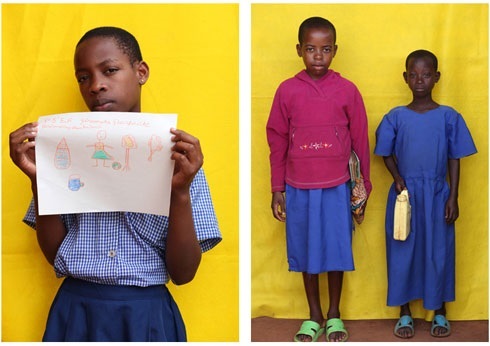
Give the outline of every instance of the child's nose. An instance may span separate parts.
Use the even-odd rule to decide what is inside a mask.
[[[90,92],[93,93],[98,93],[98,92],[107,90],[107,87],[103,80],[99,78],[94,78],[90,86]]]

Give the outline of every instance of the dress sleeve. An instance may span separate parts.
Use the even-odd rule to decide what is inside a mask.
[[[389,156],[393,154],[396,137],[396,129],[393,113],[389,113],[384,116],[378,127],[376,131],[376,144],[374,152],[376,155],[383,156]]]
[[[351,142],[352,148],[360,159],[360,169],[364,180],[364,184],[368,194],[369,195],[372,189],[372,184],[370,178],[370,154],[368,132],[368,125],[367,116],[363,99],[357,87],[353,87],[351,95],[352,97],[347,107],[348,111],[347,112],[349,119],[349,130],[351,138]]]
[[[274,98],[266,128],[267,140],[269,145],[270,151],[271,183],[271,191],[274,192],[280,191],[281,192],[285,191],[286,160],[289,147],[289,119],[287,113],[287,108],[285,104],[281,85],[276,92]]]
[[[456,112],[450,116],[447,125],[448,149],[448,157],[451,159],[458,159],[463,157],[468,156],[477,152],[477,150],[469,130],[463,118],[459,113]]]
[[[22,221],[31,228],[36,229],[36,216],[34,203],[34,199],[31,199],[31,201],[24,217]]]
[[[207,183],[203,169],[200,169],[194,178],[190,190],[193,215],[196,234],[203,253],[211,249],[219,243],[222,239],[214,209],[208,184]]]

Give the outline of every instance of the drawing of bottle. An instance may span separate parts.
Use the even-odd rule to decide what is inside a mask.
[[[66,140],[65,138],[61,138],[63,139],[58,143],[55,154],[54,160],[54,164],[57,169],[66,169],[70,167],[71,163],[70,151],[67,145]]]

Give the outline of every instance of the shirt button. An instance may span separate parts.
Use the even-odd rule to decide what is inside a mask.
[[[108,252],[108,256],[110,257],[114,257],[116,256],[116,252],[115,250],[111,250]]]

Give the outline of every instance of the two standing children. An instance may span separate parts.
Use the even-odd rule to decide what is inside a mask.
[[[317,16],[306,20],[300,25],[297,49],[298,55],[303,58],[306,69],[281,84],[276,92],[267,125],[267,137],[270,149],[272,197],[271,207],[275,218],[286,223],[287,251],[289,270],[302,273],[311,318],[304,322],[295,337],[295,341],[316,341],[324,331],[324,320],[319,296],[318,273],[328,272],[329,299],[330,305],[327,313],[326,332],[328,341],[346,341],[348,334],[340,318],[339,305],[344,271],[354,270],[351,247],[351,220],[348,162],[351,149],[358,154],[367,192],[372,191],[369,176],[369,150],[366,114],[361,96],[354,85],[329,68],[337,50],[335,27],[328,21]],[[410,105],[393,108],[382,120],[376,132],[377,141],[374,154],[381,155],[394,181],[389,193],[386,215],[386,241],[388,272],[388,306],[400,306],[400,318],[395,327],[394,334],[402,339],[414,336],[414,326],[408,302],[422,298],[425,309],[436,310],[430,333],[437,338],[450,335],[450,325],[446,318],[445,302],[455,300],[455,246],[454,223],[458,216],[459,159],[477,152],[470,133],[461,115],[450,107],[437,104],[432,98],[432,90],[440,77],[436,57],[428,51],[418,49],[407,57],[404,78],[414,96]],[[405,242],[393,239],[395,197],[404,189],[408,189],[412,210],[411,233]]]
[[[295,341],[316,341],[325,330],[328,341],[345,341],[349,336],[341,319],[339,309],[344,271],[354,271],[351,243],[352,239],[352,227],[350,177],[348,164],[351,151],[355,151],[360,158],[362,174],[367,192],[371,192],[367,119],[362,98],[356,86],[329,67],[337,51],[335,26],[327,20],[319,17],[313,17],[304,21],[299,28],[297,53],[303,60],[306,69],[281,84],[276,92],[267,125],[267,137],[270,148],[272,199],[272,211],[275,218],[286,223],[287,251],[289,270],[302,273],[311,318],[304,322],[295,337]],[[329,306],[325,328],[320,299],[318,275],[328,271]]]
[[[43,341],[186,341],[185,327],[178,308],[165,285],[170,279],[177,284],[184,284],[192,280],[200,264],[201,253],[214,247],[221,239],[207,183],[202,168],[203,156],[198,139],[180,130],[172,129],[174,144],[171,157],[176,163],[172,183],[170,211],[168,217],[128,212],[111,212],[53,215],[39,215],[37,205],[36,165],[34,152],[38,123],[28,123],[10,134],[10,154],[13,161],[31,180],[33,199],[24,221],[35,229],[40,247],[58,277],[65,277],[50,310]],[[90,111],[141,112],[141,88],[149,76],[149,66],[143,61],[137,40],[127,30],[111,27],[100,27],[89,31],[82,37],[76,47],[74,60],[75,72],[81,94]]]
[[[435,316],[432,322],[431,334],[436,337],[449,336],[451,329],[446,317],[445,303],[455,299],[455,231],[454,222],[459,217],[458,198],[460,159],[477,152],[469,131],[461,115],[451,107],[437,104],[432,98],[432,90],[440,77],[437,58],[433,53],[425,50],[418,50],[409,54],[406,60],[406,70],[403,74],[405,81],[412,92],[413,98],[410,104],[392,109],[382,120],[376,132],[375,154],[382,156],[386,166],[395,181],[389,190],[386,215],[386,244],[388,271],[388,292],[387,305],[392,306],[400,306],[400,318],[395,326],[394,335],[403,338],[411,338],[414,334],[414,326],[408,302],[421,298],[425,309],[435,310]],[[398,241],[393,238],[395,196],[407,188],[412,208],[411,231],[406,241]],[[445,176],[449,175],[449,185]]]

